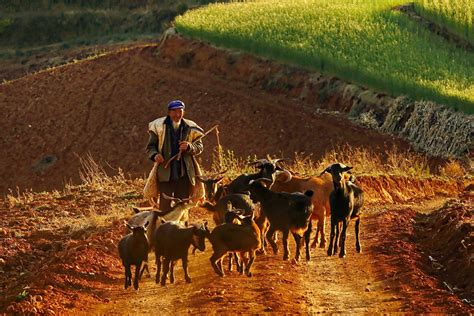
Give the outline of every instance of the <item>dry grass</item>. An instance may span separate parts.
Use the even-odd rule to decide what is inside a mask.
[[[118,170],[117,175],[113,176],[107,175],[103,167],[89,155],[81,160],[81,168],[80,173],[83,184],[79,185],[67,184],[62,191],[56,190],[50,192],[12,191],[7,195],[4,201],[5,209],[13,211],[20,211],[33,212],[39,229],[49,230],[64,229],[70,233],[80,232],[116,224],[133,214],[130,206],[145,203],[142,192],[146,179],[127,179],[122,170]],[[355,175],[394,175],[420,178],[433,177],[429,170],[427,158],[419,154],[399,151],[393,148],[382,153],[375,153],[365,149],[344,146],[330,151],[321,159],[317,161],[310,155],[301,155],[295,154],[293,160],[287,160],[282,163],[283,167],[302,176],[311,176],[318,175],[329,165],[336,162],[340,162],[354,167],[353,171]],[[209,173],[214,173],[227,169],[226,177],[233,179],[243,173],[252,173],[256,170],[249,164],[258,157],[237,158],[231,150],[216,151],[215,158]],[[466,171],[460,162],[450,159],[440,170],[440,175],[445,177],[458,179],[466,176]]]
[[[311,155],[307,155],[295,154],[293,160],[286,160],[281,164],[284,168],[302,176],[311,176],[318,175],[328,166],[336,162],[340,162],[352,166],[355,174],[364,175],[379,175],[383,174],[422,178],[430,177],[431,175],[427,158],[423,155],[407,151],[399,151],[395,147],[380,153],[371,151],[367,149],[347,146],[337,147],[327,152],[325,156],[316,162]],[[210,171],[211,173],[227,169],[226,177],[233,178],[243,173],[252,173],[256,171],[253,167],[248,165],[248,163],[257,159],[254,155],[246,159],[236,158],[234,154],[231,150],[223,150],[221,155],[222,167],[219,164],[217,155]],[[449,172],[444,175],[448,176]]]
[[[456,178],[464,178],[468,173],[461,163],[460,162],[456,160],[450,159],[444,165],[439,168],[439,174],[445,177]]]

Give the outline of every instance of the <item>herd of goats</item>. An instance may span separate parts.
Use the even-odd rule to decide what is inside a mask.
[[[174,283],[174,264],[181,258],[186,282],[191,282],[188,270],[188,252],[191,245],[201,251],[205,251],[205,238],[209,240],[213,248],[213,253],[210,259],[214,271],[220,276],[224,276],[222,261],[225,255],[229,253],[229,263],[228,270],[232,269],[234,259],[239,273],[251,276],[250,270],[257,252],[264,254],[267,241],[277,255],[276,232],[281,231],[284,250],[283,259],[289,260],[288,238],[290,231],[296,243],[295,261],[299,261],[301,244],[303,237],[306,248],[306,260],[310,260],[310,238],[312,227],[312,219],[317,220],[316,236],[311,246],[316,248],[320,234],[320,247],[325,248],[326,239],[324,232],[325,217],[330,214],[331,229],[329,246],[327,252],[329,256],[334,255],[339,251],[339,256],[344,257],[346,252],[345,247],[346,231],[350,221],[355,220],[356,251],[361,252],[359,237],[360,213],[363,202],[363,192],[355,183],[355,177],[348,171],[353,168],[340,163],[335,163],[326,168],[319,176],[304,178],[296,176],[278,166],[279,159],[262,159],[252,163],[259,171],[253,174],[242,174],[226,185],[219,184],[223,179],[222,173],[211,176],[198,176],[199,181],[204,183],[206,198],[199,206],[212,212],[216,227],[211,232],[207,223],[188,225],[189,209],[197,205],[189,199],[183,200],[167,196],[165,198],[172,199],[174,204],[168,213],[152,208],[134,208],[136,213],[125,224],[131,232],[120,240],[118,250],[125,269],[125,288],[131,287],[132,277],[131,266],[135,265],[134,288],[138,289],[138,283],[145,269],[149,277],[148,262],[148,253],[154,249],[157,269],[156,282],[165,285],[169,274],[169,282]]]

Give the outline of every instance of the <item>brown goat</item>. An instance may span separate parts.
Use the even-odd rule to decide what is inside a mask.
[[[315,248],[317,244],[319,234],[321,237],[320,244],[320,248],[325,248],[326,243],[325,228],[325,217],[330,215],[330,209],[329,198],[330,194],[334,189],[331,176],[327,174],[320,176],[316,176],[305,178],[291,175],[289,171],[286,170],[277,174],[275,181],[271,187],[271,191],[282,192],[286,192],[290,193],[295,192],[304,192],[311,189],[314,193],[311,199],[313,206],[313,211],[311,219],[317,221],[316,235],[311,245],[312,248]]]
[[[260,248],[261,244],[260,231],[253,218],[253,213],[252,215],[241,217],[240,220],[243,224],[226,223],[216,226],[210,235],[209,239],[213,247],[214,252],[210,259],[211,264],[217,274],[223,277],[224,276],[224,272],[222,268],[222,258],[229,252],[238,252],[244,262],[242,263],[245,267],[245,272],[248,277],[252,276],[250,270],[255,258],[255,251]],[[240,271],[243,272],[244,268]],[[246,256],[247,252],[249,256]]]

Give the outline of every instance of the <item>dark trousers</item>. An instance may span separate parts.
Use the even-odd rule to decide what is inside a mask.
[[[172,180],[168,182],[159,182],[160,198],[160,209],[163,211],[167,211],[171,209],[171,200],[168,200],[163,197],[163,193],[167,194],[166,195],[178,198],[183,199],[189,198],[190,194],[191,184],[187,175],[176,180]]]

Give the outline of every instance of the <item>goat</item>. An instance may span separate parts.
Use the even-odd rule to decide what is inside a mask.
[[[206,222],[202,225],[191,225],[190,227],[186,227],[176,222],[165,222],[154,232],[155,248],[155,259],[157,267],[157,271],[155,281],[157,284],[160,280],[161,266],[163,264],[163,272],[161,276],[161,285],[165,286],[168,272],[170,272],[170,283],[174,283],[174,269],[175,261],[181,259],[186,281],[187,283],[191,283],[191,279],[188,272],[188,251],[190,246],[192,245],[201,251],[205,251],[205,238],[209,237],[210,233]],[[161,261],[161,257],[163,257],[163,263]]]
[[[223,195],[223,187],[218,185],[225,177],[220,175],[227,173],[227,170],[215,174],[206,176],[196,175],[197,180],[204,184],[205,192],[205,199],[210,202],[217,202]]]
[[[251,200],[249,196],[244,194],[230,194],[222,198],[214,205],[208,202],[206,202],[200,206],[204,208],[213,213],[213,219],[216,225],[222,224],[226,222],[225,216],[227,211],[232,210],[232,206],[242,210],[243,215],[251,214],[255,207],[255,204]],[[232,253],[229,256],[229,261],[228,270],[231,271],[232,269]],[[241,270],[241,266],[238,260],[237,256],[234,256],[236,260],[238,270]]]
[[[250,180],[250,187],[251,199],[255,202],[260,202],[262,210],[265,215],[268,219],[270,226],[266,234],[267,239],[276,255],[278,252],[278,248],[273,238],[274,233],[280,230],[283,234],[284,253],[283,260],[288,260],[289,256],[288,241],[289,232],[291,232],[295,240],[296,248],[295,261],[299,260],[302,234],[304,237],[306,248],[306,260],[310,260],[310,254],[309,243],[311,231],[311,215],[313,211],[313,206],[310,199],[313,195],[313,191],[309,190],[304,193],[294,192],[296,193],[276,192],[272,191],[264,186],[262,181],[270,181],[267,179]]]
[[[182,223],[186,226],[188,225],[189,215],[189,209],[195,205],[189,201],[192,199],[182,199],[176,198],[163,194],[163,198],[170,199],[175,202],[172,208],[166,212],[151,208],[143,208],[148,210],[139,212],[142,208],[132,207],[136,214],[128,219],[127,223],[131,226],[142,226],[146,222],[151,223],[147,230],[147,237],[149,241],[149,251],[153,250],[155,245],[153,236],[154,232],[161,222],[161,220],[170,221],[174,221]],[[148,261],[145,261],[142,271],[140,273],[140,279],[145,269],[149,278],[150,274],[148,265]]]
[[[359,254],[361,251],[359,236],[361,209],[364,202],[364,198],[363,191],[351,181],[344,178],[344,173],[354,168],[340,163],[335,163],[325,169],[322,173],[328,172],[332,176],[334,188],[330,195],[331,221],[330,243],[327,252],[328,256],[336,254],[338,249],[339,227],[339,223],[342,222],[342,228],[340,240],[340,250],[339,257],[345,257],[345,244],[347,228],[351,219],[355,219],[356,250]],[[352,175],[349,179],[353,180],[355,179]]]
[[[256,169],[257,168],[261,170],[257,173],[251,174],[243,174],[239,176],[227,185],[227,194],[238,193],[247,193],[249,190],[249,181],[263,178],[267,179],[273,182],[274,178],[274,173],[279,170],[284,170],[276,164],[284,159],[271,159],[269,160],[265,159],[261,159],[254,162],[250,163],[250,165],[255,165]]]
[[[140,271],[142,262],[147,262],[148,258],[149,245],[146,233],[146,228],[148,225],[148,221],[144,225],[138,226],[132,226],[127,223],[124,224],[133,232],[120,239],[118,246],[119,254],[125,269],[125,290],[131,285],[132,274],[131,271],[131,266],[135,265],[134,289],[139,290],[138,282],[141,275]]]
[[[215,205],[209,202],[205,202],[199,206],[213,213],[213,219],[216,225],[222,224],[226,221],[224,217],[227,210],[227,206],[228,202],[231,202],[232,206],[236,208],[240,209],[244,211],[244,215],[247,215],[251,213],[255,207],[255,204],[251,200],[249,196],[245,194],[229,194],[220,199]]]
[[[329,196],[333,189],[332,178],[328,175],[324,175],[313,177],[304,178],[292,175],[289,171],[285,170],[276,174],[274,184],[270,187],[272,191],[281,192],[305,192],[306,190],[310,190],[314,192],[311,201],[313,205],[313,211],[311,219],[317,221],[316,235],[310,247],[315,248],[317,244],[319,235],[321,237],[319,247],[324,249],[326,244],[325,225],[326,216],[330,215]]]
[[[213,254],[210,259],[211,264],[214,270],[219,276],[224,277],[224,272],[222,268],[222,258],[229,252],[238,252],[243,262],[240,271],[241,273],[245,272],[247,276],[252,277],[250,270],[255,258],[255,251],[261,247],[260,231],[254,220],[253,214],[244,217],[234,213],[233,216],[238,218],[241,224],[229,223],[224,223],[215,227],[211,233],[209,239],[213,248]],[[248,252],[248,259],[246,255]]]

